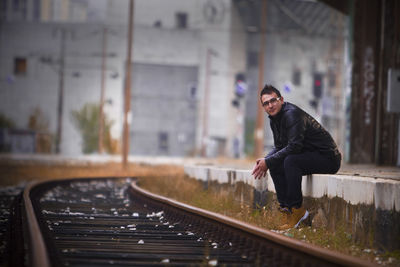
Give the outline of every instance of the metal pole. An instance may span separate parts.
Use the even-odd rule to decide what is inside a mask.
[[[127,54],[126,66],[124,96],[124,110],[123,143],[122,149],[123,151],[123,168],[126,169],[127,165],[127,160],[129,149],[129,140],[130,106],[130,98],[131,82],[132,60],[132,55],[133,33],[133,27],[134,5],[134,1],[130,0],[129,5],[128,35]]]
[[[382,158],[381,151],[382,153],[381,140],[381,135],[382,127],[381,118],[382,110],[381,112],[382,106],[383,82],[383,76],[384,60],[383,62],[384,54],[384,49],[385,27],[385,1],[380,1],[381,7],[380,19],[381,25],[380,26],[379,60],[378,70],[377,97],[376,119],[375,138],[375,144],[374,163],[378,165],[382,164]]]
[[[104,121],[104,110],[103,112],[104,105],[105,83],[105,76],[106,62],[107,40],[107,28],[105,27],[103,28],[102,57],[101,79],[101,88],[100,101],[99,114],[99,118],[98,147],[98,151],[100,154],[103,153],[103,143]]]
[[[203,117],[203,128],[202,141],[201,139],[202,147],[201,154],[204,158],[206,155],[206,141],[208,138],[208,126],[209,106],[209,83],[210,75],[211,55],[211,49],[208,48],[207,51],[206,61],[206,65],[205,76],[206,74],[205,81],[204,104]]]
[[[63,106],[64,84],[64,76],[65,60],[64,62],[65,54],[65,45],[66,33],[66,29],[61,29],[60,51],[60,55],[59,80],[59,88],[58,99],[57,120],[56,145],[56,146],[55,150],[58,155],[60,152],[60,145],[62,137],[62,128]]]
[[[264,70],[264,53],[265,49],[266,21],[266,14],[267,0],[263,0],[262,3],[261,27],[260,38],[259,56],[258,59],[259,63],[258,86],[259,89],[257,97],[259,97],[259,93],[260,93],[264,85],[264,76],[263,78]],[[254,146],[254,157],[258,157],[262,155],[264,145],[263,144],[263,139],[264,129],[263,131],[264,123],[264,112],[259,100],[257,101],[258,105],[257,106],[257,111],[256,126],[254,134],[255,141]]]

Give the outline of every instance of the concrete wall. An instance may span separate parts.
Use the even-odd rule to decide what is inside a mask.
[[[222,155],[233,156],[233,141],[236,136],[241,136],[245,133],[242,128],[238,134],[238,127],[236,111],[233,110],[231,103],[234,96],[234,89],[235,75],[239,72],[244,72],[245,68],[246,44],[246,36],[244,33],[244,28],[232,2],[228,0],[216,1],[217,15],[215,19],[204,17],[204,25],[201,32],[200,41],[200,61],[199,84],[201,99],[199,104],[197,136],[196,141],[197,147],[201,148],[204,143],[207,148],[207,155],[212,156],[218,156],[217,147],[221,149]],[[207,129],[207,136],[203,136],[205,126]],[[208,88],[208,99],[206,99],[206,88]],[[209,52],[210,56],[206,56]]]
[[[106,0],[84,2],[82,20],[76,12],[77,2],[65,0],[42,0],[40,18],[32,17],[36,6],[29,4],[26,10],[6,10],[6,17],[1,29],[0,51],[2,60],[0,64],[1,86],[3,87],[0,111],[15,121],[18,127],[25,128],[29,115],[36,106],[40,106],[44,114],[48,116],[50,131],[55,134],[57,122],[56,114],[59,88],[58,63],[60,48],[60,28],[67,28],[66,47],[66,57],[64,110],[61,154],[76,155],[81,154],[81,141],[80,135],[71,122],[70,111],[81,108],[86,102],[98,102],[100,97],[100,78],[102,39],[101,31],[104,24],[109,28],[107,47],[109,56],[107,61],[106,99],[111,101],[105,107],[105,112],[114,122],[112,129],[112,137],[119,139],[121,135],[122,123],[122,98],[124,75],[129,1],[123,0],[116,1]],[[200,149],[203,143],[203,128],[207,128],[208,136],[205,138],[212,152],[213,145],[221,146],[223,155],[232,155],[233,140],[238,137],[242,139],[243,129],[237,119],[240,115],[234,113],[231,106],[234,88],[234,77],[237,72],[243,72],[245,68],[245,37],[240,26],[240,20],[230,0],[216,1],[213,8],[207,0],[169,0],[168,4],[160,0],[136,0],[134,13],[133,62],[142,64],[178,67],[197,68],[196,79],[191,73],[186,79],[183,72],[176,76],[184,82],[196,82],[197,96],[195,125],[196,131],[196,150]],[[28,75],[13,77],[13,61],[16,56],[28,57]],[[187,25],[183,28],[178,28],[176,16],[179,12],[187,15]],[[205,70],[207,54],[211,49],[215,52],[209,69]],[[205,95],[206,79],[210,93],[208,109],[205,111]],[[150,151],[146,145],[140,153],[153,154],[159,151]],[[162,74],[158,70],[148,74],[156,77]],[[191,107],[184,111],[179,111],[191,114]],[[148,132],[154,131],[149,124]],[[203,123],[206,115],[208,124]],[[20,15],[26,11],[29,16]],[[145,86],[144,82],[139,82],[141,87]],[[210,12],[215,7],[216,13]],[[153,90],[150,85],[146,90]],[[208,155],[215,156],[215,152]]]
[[[167,6],[163,0],[155,0],[147,1],[135,1],[134,62],[149,64],[188,66],[198,66],[197,83],[197,97],[199,102],[197,106],[196,129],[196,150],[199,151],[205,142],[209,156],[216,156],[218,152],[216,147],[221,146],[223,155],[233,156],[233,141],[237,136],[242,142],[243,136],[242,122],[237,123],[239,117],[243,117],[243,111],[239,114],[232,109],[231,102],[233,98],[235,73],[245,71],[246,37],[239,15],[230,0],[213,1],[216,14],[210,17],[210,1],[202,0],[169,0]],[[176,25],[176,13],[187,13],[187,28],[178,29]],[[212,51],[209,64],[209,69],[207,69],[207,54]],[[206,87],[208,86],[209,98],[205,101]],[[208,135],[203,139],[204,126]],[[160,23],[159,27],[154,26],[156,22]],[[121,2],[121,6],[126,4]]]
[[[93,102],[98,103],[100,99],[101,76],[102,26],[84,24],[77,26],[59,24],[21,23],[3,23],[1,34],[0,56],[2,59],[0,65],[1,80],[0,78],[0,112],[13,120],[18,128],[26,128],[30,116],[36,108],[40,108],[49,123],[49,131],[55,135],[57,124],[57,113],[58,101],[61,36],[61,28],[66,30],[65,49],[63,128],[61,146],[62,153],[68,155],[81,154],[81,137],[73,123],[70,111],[80,109],[86,103]],[[108,35],[108,41],[105,98],[110,104],[105,104],[105,113],[114,123],[111,133],[113,138],[119,138],[121,130],[121,121],[123,61],[124,42],[119,42],[124,30],[118,27],[109,27],[116,35]],[[14,75],[14,61],[16,57],[22,57],[27,59],[27,71],[25,75]]]
[[[197,104],[196,94],[192,95],[192,90],[197,87],[197,67],[144,64],[137,64],[133,65],[133,80],[131,104],[132,113],[131,134],[131,144],[130,153],[136,155],[165,155],[186,156],[193,152],[195,148],[195,135]],[[165,141],[161,140],[161,135],[165,135]]]

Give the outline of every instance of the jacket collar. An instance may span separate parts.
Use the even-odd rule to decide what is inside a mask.
[[[267,116],[272,120],[279,120],[282,116],[285,111],[286,107],[288,102],[284,102],[282,106],[280,111],[274,116],[269,116],[271,115]]]

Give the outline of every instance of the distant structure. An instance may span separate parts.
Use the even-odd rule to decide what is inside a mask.
[[[256,109],[258,104],[258,59],[260,28],[260,1],[230,0],[168,0],[168,6],[164,1],[150,0],[135,0],[131,102],[130,153],[136,155],[201,156],[213,157],[218,156],[243,157],[246,153],[251,153]],[[49,132],[56,138],[60,132],[59,152],[68,155],[82,154],[82,137],[72,122],[71,111],[81,109],[85,103],[100,103],[102,74],[105,82],[104,112],[114,122],[111,131],[112,139],[122,140],[123,91],[126,50],[128,0],[87,0],[83,1],[65,0],[17,1],[6,0],[0,7],[0,56],[2,60],[0,64],[0,112],[13,120],[18,128],[26,128],[32,111],[39,107],[48,120]],[[344,150],[345,138],[345,97],[348,89],[345,83],[345,56],[344,15],[318,2],[269,0],[267,8],[267,29],[264,77],[266,82],[273,84],[281,90],[286,100],[294,102],[321,120]],[[265,149],[272,145],[272,137],[265,138]],[[102,72],[102,60],[106,58],[106,65]],[[56,139],[51,151],[56,152]],[[61,109],[60,113],[60,94],[62,90]]]
[[[244,73],[246,65],[245,32],[235,5],[230,0],[169,0],[167,5],[162,1],[149,0],[143,1],[136,0],[134,17],[133,72],[131,111],[130,154],[183,156],[192,155],[215,156],[224,155],[230,156],[243,154],[243,120],[237,119],[237,108],[230,104],[235,97],[236,73]],[[1,26],[0,54],[1,94],[0,112],[15,121],[18,128],[25,128],[33,108],[40,107],[49,121],[49,130],[55,136],[61,127],[59,152],[68,155],[81,155],[82,140],[71,119],[71,111],[79,109],[86,103],[100,101],[101,62],[104,56],[107,60],[105,75],[105,112],[114,122],[111,132],[113,138],[120,139],[122,128],[122,93],[127,30],[127,11],[128,1],[94,0],[81,1],[65,0],[44,0],[40,1],[6,1],[0,6]],[[107,51],[103,55],[103,31],[107,27]],[[61,116],[57,115],[60,109],[60,87],[62,87]]]
[[[347,82],[351,77],[345,72],[351,65],[348,59],[349,55],[348,44],[350,40],[346,30],[348,26],[348,18],[340,12],[318,1],[268,0],[266,18],[266,44],[264,58],[264,82],[275,85],[282,93],[286,101],[294,103],[308,112],[320,121],[332,134],[342,151],[345,151],[346,141],[345,135],[346,129],[346,103],[345,99],[349,97],[350,88]],[[248,94],[246,100],[246,143],[249,153],[252,149],[257,107],[259,103],[258,89],[259,57],[260,34],[261,36],[260,18],[262,6],[260,1],[253,1],[235,0],[247,30],[247,67],[246,75],[248,82]],[[273,144],[272,135],[268,125],[269,121],[265,115],[264,129],[267,133],[268,138],[263,137],[265,149],[268,151]]]

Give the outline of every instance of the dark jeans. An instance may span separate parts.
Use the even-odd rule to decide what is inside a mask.
[[[303,201],[302,190],[301,191],[302,176],[312,174],[334,174],[339,170],[341,161],[340,155],[337,157],[330,157],[323,155],[318,152],[303,152],[305,153],[288,155],[280,164],[270,169],[270,174],[273,180],[279,203],[281,207],[296,208],[301,207]]]

